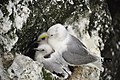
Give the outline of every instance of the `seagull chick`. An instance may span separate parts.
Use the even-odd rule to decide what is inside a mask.
[[[59,78],[63,78],[64,79],[68,78],[68,76],[69,76],[71,72],[69,71],[68,67],[63,67],[63,64],[62,66],[60,59],[59,61],[59,57],[58,53],[54,52],[54,51],[51,46],[47,43],[47,40],[45,36],[46,34],[45,32],[44,34],[39,36],[40,39],[37,41],[41,40],[40,41],[39,43],[41,44],[37,47],[39,48],[35,48],[36,51],[35,56],[35,60],[41,62],[45,68],[46,69],[53,74],[57,75]],[[45,39],[42,39],[43,38]]]

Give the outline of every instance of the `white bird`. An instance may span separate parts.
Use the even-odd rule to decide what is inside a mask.
[[[41,62],[45,68],[46,69],[52,73],[56,75],[61,78],[65,78],[64,79],[68,78],[68,77],[71,73],[68,68],[69,67],[63,67],[63,64],[62,66],[60,59],[59,61],[59,57],[58,53],[54,52],[54,51],[50,45],[48,44],[46,39],[44,38],[47,38],[43,36],[45,36],[45,32],[44,34],[39,36],[40,39],[38,41],[40,40],[41,42],[40,41],[41,44],[37,47],[39,48],[35,48],[36,51],[35,56],[35,60]],[[45,39],[42,39],[43,38]]]
[[[56,52],[60,55],[58,56],[61,56],[61,61],[62,59],[64,63],[66,62],[67,64],[72,65],[76,65],[74,66],[79,65],[91,63],[97,61],[97,57],[92,55],[91,55],[82,42],[75,37],[68,33],[64,26],[60,24],[56,24],[52,26],[48,29],[47,33],[48,35],[47,34],[48,38],[48,42],[55,51]]]
[[[39,45],[38,48],[34,48],[35,51],[36,49],[35,56],[35,60],[41,62],[41,63],[46,59],[43,57],[49,57],[50,55],[53,51],[51,47],[47,44],[41,44],[43,45]]]

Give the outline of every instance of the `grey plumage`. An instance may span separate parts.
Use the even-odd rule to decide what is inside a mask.
[[[95,62],[97,60],[96,56],[91,55],[87,50],[83,43],[79,40],[78,39],[71,35],[69,35],[70,39],[69,37],[70,40],[67,42],[66,46],[67,44],[67,50],[66,50],[62,53],[63,59],[64,57],[65,61],[71,64],[77,65],[86,64],[91,62]]]
[[[68,68],[69,67],[63,67],[63,63],[62,65],[59,59],[59,57],[60,57],[58,53],[53,50],[51,46],[47,43],[47,37],[45,37],[46,33],[42,33],[39,37],[39,39],[37,40],[39,43],[39,44],[38,48],[35,48],[36,51],[35,56],[35,60],[41,62],[39,63],[43,64],[43,67],[51,73],[54,74],[59,77],[62,78],[66,79],[69,75],[68,71],[69,72],[71,73]],[[43,38],[45,39],[42,39]]]
[[[94,62],[98,60],[98,57],[96,56],[94,56],[91,54],[89,52],[82,42],[78,39],[70,34],[68,32],[63,25],[59,24],[54,24],[56,25],[51,26],[48,30],[47,32],[49,37],[48,40],[48,42],[52,47],[55,51],[60,52],[57,54],[60,54],[62,62],[65,63],[65,62],[70,65],[79,65],[86,64]]]
[[[68,74],[65,70],[63,66],[62,68],[62,64],[56,59],[58,58],[55,58],[55,57],[51,55],[50,58],[45,58],[45,60],[43,62],[45,69],[46,69],[53,73],[54,74],[55,74],[60,77],[67,78],[68,76]],[[55,52],[55,54],[56,54],[56,53]]]

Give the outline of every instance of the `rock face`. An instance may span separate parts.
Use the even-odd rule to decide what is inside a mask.
[[[2,61],[2,58],[0,56],[0,80],[10,80],[8,77],[8,75],[6,71],[4,69]]]
[[[38,64],[40,63],[34,61],[28,57],[25,56],[21,54],[22,55],[17,55],[14,60],[12,64],[8,69],[9,77],[12,79],[14,79],[17,80],[15,79],[20,80],[42,80],[42,64]]]
[[[34,44],[39,34],[45,31],[51,26],[57,23],[60,23],[64,25],[70,33],[80,39],[87,47],[91,52],[91,53],[100,57],[101,57],[101,53],[104,58],[105,58],[103,67],[105,68],[103,74],[102,72],[100,77],[100,70],[97,69],[90,64],[91,65],[83,65],[79,67],[75,67],[73,71],[72,76],[69,77],[69,80],[96,80],[103,79],[112,80],[119,76],[119,72],[118,73],[117,70],[119,71],[119,65],[119,56],[118,58],[120,43],[119,36],[120,30],[118,26],[119,16],[119,10],[120,9],[116,10],[117,6],[112,7],[112,0],[108,1],[108,5],[106,4],[104,0],[90,0],[92,1],[86,0],[3,0],[5,1],[0,1],[0,79],[3,80],[27,80],[25,79],[30,80],[30,79],[35,80],[50,80],[54,79],[46,72],[41,70],[41,66],[38,62],[34,61],[34,54],[35,52],[33,48],[37,47],[38,45],[39,44]],[[116,2],[117,0],[113,2],[119,4]],[[110,63],[110,67],[106,67],[109,65]],[[114,74],[114,72],[117,72],[117,74]],[[114,69],[114,65],[115,63],[115,67]],[[113,78],[112,76],[113,74],[114,76]],[[113,23],[112,21],[113,18]],[[40,73],[43,72],[42,74]]]

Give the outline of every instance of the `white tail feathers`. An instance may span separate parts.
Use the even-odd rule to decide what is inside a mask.
[[[102,66],[103,58],[101,57],[96,56],[98,60],[92,63],[87,64],[88,66],[97,68],[99,70],[103,72],[104,70],[104,68]]]

